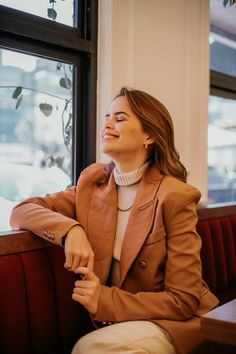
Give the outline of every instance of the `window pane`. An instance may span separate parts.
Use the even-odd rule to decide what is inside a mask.
[[[236,201],[236,123],[236,101],[214,96],[209,96],[209,115],[208,138],[208,195],[209,203],[215,203],[232,201]]]
[[[236,10],[236,6],[224,6],[224,1],[214,0],[210,0],[210,21],[211,25],[210,42],[210,66],[212,70],[232,76],[236,76],[236,37],[235,26]]]
[[[0,90],[0,208],[1,212],[0,225],[0,230],[9,229],[8,218],[12,207],[23,199],[36,195],[43,195],[65,189],[71,182],[71,143],[72,121],[72,66],[68,64],[40,58],[0,49],[0,75],[1,79]]]
[[[26,0],[0,0],[0,4],[19,10],[32,14],[45,18],[50,19],[55,21],[69,26],[73,26],[74,20],[73,21],[74,11],[74,0],[56,0],[55,3],[49,3],[49,0],[32,1]]]
[[[213,33],[211,33],[210,38],[210,57],[211,69],[228,75],[235,76],[236,76],[236,41],[230,40],[225,37],[224,36]]]

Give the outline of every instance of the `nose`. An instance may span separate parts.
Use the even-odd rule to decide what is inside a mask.
[[[105,128],[107,129],[111,129],[113,127],[114,123],[114,121],[113,116],[109,116],[111,117],[107,117],[105,123]]]

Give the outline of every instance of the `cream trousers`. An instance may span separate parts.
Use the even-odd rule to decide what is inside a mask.
[[[126,322],[123,322],[98,329],[93,331],[79,339],[72,350],[72,354],[119,354],[123,353],[130,354],[142,354],[146,353],[153,354],[175,354],[175,350],[166,331],[154,323],[147,321],[130,321]]]

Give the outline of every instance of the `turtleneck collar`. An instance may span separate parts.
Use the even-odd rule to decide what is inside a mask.
[[[123,173],[119,173],[116,167],[115,166],[114,173],[114,178],[117,185],[121,186],[125,186],[132,185],[140,181],[142,177],[144,172],[149,164],[147,161],[146,163],[139,168],[135,170]]]

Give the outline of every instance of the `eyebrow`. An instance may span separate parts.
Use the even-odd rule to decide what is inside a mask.
[[[120,114],[124,114],[129,117],[130,117],[129,114],[123,111],[117,111],[119,112],[114,112],[115,117],[116,116]],[[110,115],[108,112],[105,116],[105,117],[109,117]]]

